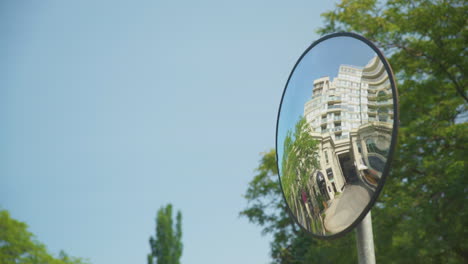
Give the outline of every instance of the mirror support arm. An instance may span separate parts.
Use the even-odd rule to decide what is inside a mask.
[[[356,230],[357,234],[356,239],[357,237],[357,242],[358,256],[359,264],[375,264],[375,256],[374,245],[372,225],[371,212],[370,210],[368,213],[358,225]]]

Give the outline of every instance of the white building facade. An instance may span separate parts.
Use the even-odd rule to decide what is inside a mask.
[[[312,98],[304,105],[304,115],[313,130],[313,135],[319,142],[319,152],[320,168],[311,176],[309,187],[315,197],[321,196],[325,201],[332,201],[335,196],[342,192],[347,184],[361,180],[374,189],[382,172],[382,166],[386,161],[385,154],[390,145],[393,120],[393,101],[391,87],[387,73],[383,64],[378,57],[373,57],[365,67],[360,67],[348,65],[340,65],[337,78],[322,77],[313,81]]]

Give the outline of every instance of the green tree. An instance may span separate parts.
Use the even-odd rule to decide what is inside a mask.
[[[289,216],[286,205],[283,199],[278,179],[278,171],[276,163],[276,158],[274,150],[263,154],[259,167],[256,170],[257,174],[249,184],[245,197],[250,205],[243,211],[239,215],[248,217],[251,222],[261,225],[263,234],[271,233],[273,236],[273,240],[271,243],[271,255],[276,260],[288,257],[287,249],[291,244],[294,237],[297,231],[297,227],[295,226],[293,221]],[[282,263],[280,260],[276,262]]]
[[[354,248],[355,242],[353,234],[333,241],[324,241],[313,239],[303,232],[295,223],[289,214],[285,203],[281,193],[281,189],[278,178],[278,172],[276,162],[275,150],[271,150],[263,154],[260,163],[256,171],[257,173],[249,184],[248,188],[244,196],[248,203],[248,207],[239,214],[248,218],[250,222],[257,224],[262,226],[262,234],[273,234],[273,240],[270,244],[273,263],[348,263],[351,259],[355,259],[357,256]]]
[[[435,1],[419,0],[343,0],[334,11],[324,13],[325,25],[319,32],[323,34],[340,31],[352,31],[363,35],[379,46],[388,58],[396,76],[400,102],[400,128],[397,148],[389,177],[376,205],[373,209],[373,222],[377,263],[468,263],[468,195],[466,171],[466,149],[468,145],[468,127],[466,116],[468,108],[466,72],[468,60],[466,45],[468,41],[467,21],[468,7],[466,1],[446,0]],[[272,233],[275,239],[272,243],[272,256],[275,263],[348,263],[356,260],[354,232],[332,242],[309,239],[300,232],[284,232],[294,228],[282,210],[280,195],[274,188],[276,173],[272,167],[267,168],[264,157],[259,166],[261,172],[268,171],[270,176],[257,174],[250,184],[245,196],[249,203],[247,209],[242,212],[252,222],[263,226],[263,232]],[[282,240],[275,240],[280,235]]]
[[[5,210],[0,210],[0,264],[40,264],[44,263],[53,264],[82,264],[89,263],[82,259],[68,256],[65,252],[61,251],[58,258],[54,257],[49,253],[44,245],[36,240],[33,234],[27,230],[27,225],[24,223],[11,218],[10,214]]]
[[[318,160],[317,156],[318,146],[318,141],[314,139],[311,135],[312,130],[309,124],[304,117],[301,117],[295,125],[294,131],[288,131],[288,132],[284,141],[284,149],[282,161],[282,176],[283,190],[286,197],[291,198],[292,188],[297,187],[296,181],[302,187],[306,186],[310,175],[318,166]]]
[[[172,216],[172,205],[169,204],[165,207],[161,207],[158,211],[156,219],[156,237],[150,237],[149,243],[150,243],[151,252],[148,256],[148,264],[153,264],[155,259],[157,264],[180,264],[180,258],[182,254],[183,247],[181,239],[182,237],[182,228],[181,226],[182,216],[180,211],[177,212],[176,223],[174,227]]]

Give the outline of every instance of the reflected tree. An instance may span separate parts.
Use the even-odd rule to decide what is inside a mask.
[[[318,141],[312,137],[312,129],[304,116],[300,118],[295,126],[293,131],[288,131],[284,141],[284,148],[281,166],[281,178],[284,195],[288,202],[290,209],[300,222],[308,229],[319,230],[323,229],[322,219],[319,217],[318,212],[312,212],[320,207],[312,194],[309,183],[312,179],[312,174],[319,167],[318,162]]]
[[[309,124],[305,118],[301,117],[295,126],[294,131],[288,131],[288,132],[284,141],[284,149],[282,161],[282,171],[281,171],[283,187],[286,197],[289,197],[292,193],[292,188],[296,187],[300,187],[304,188],[306,186],[310,176],[318,167],[318,160],[317,156],[318,146],[318,141],[311,136],[312,130]]]

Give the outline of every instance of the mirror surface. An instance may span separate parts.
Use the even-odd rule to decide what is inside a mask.
[[[312,234],[323,237],[333,236],[351,230],[367,212],[382,188],[393,139],[395,92],[392,73],[386,70],[385,64],[373,48],[361,40],[350,36],[336,36],[314,43],[296,65],[285,88],[278,117],[276,145],[278,166],[282,190],[290,211],[299,225]]]

